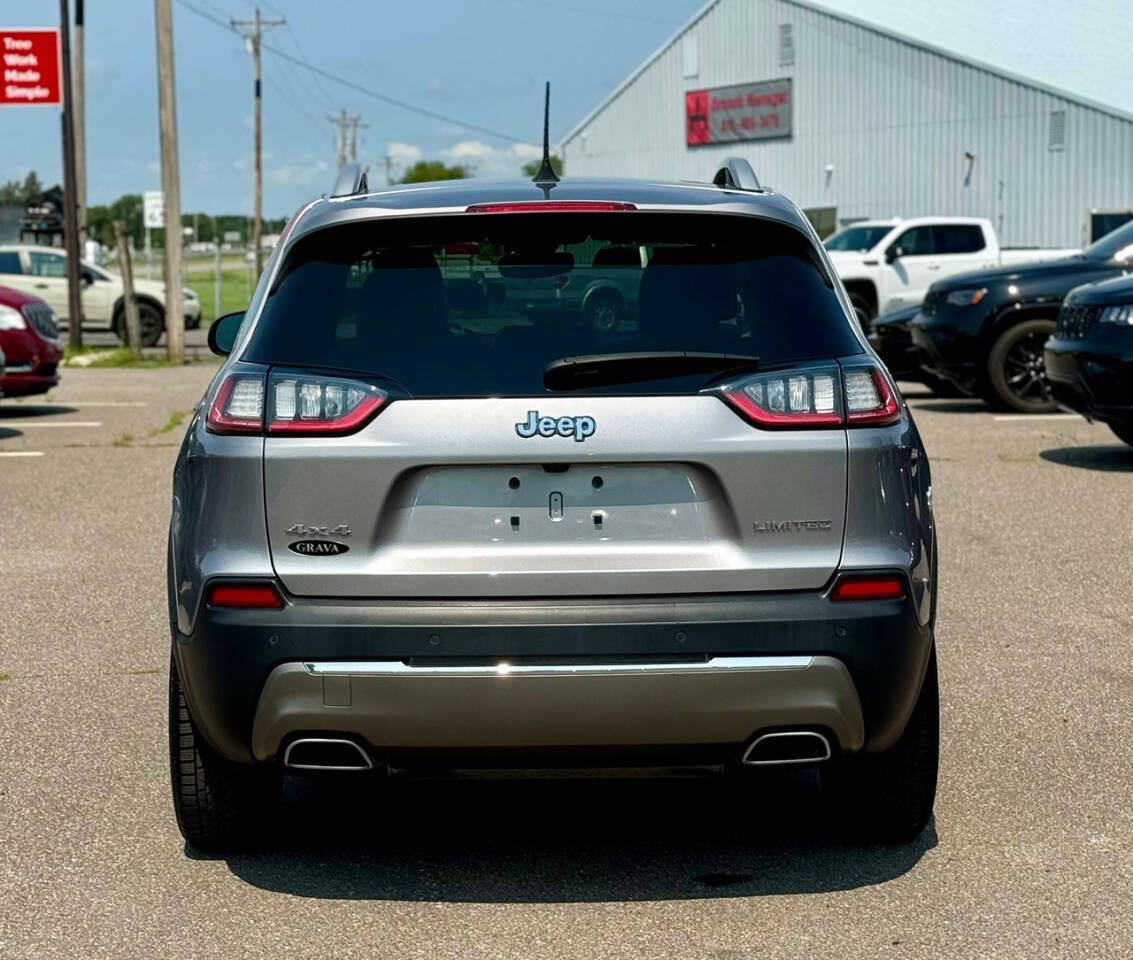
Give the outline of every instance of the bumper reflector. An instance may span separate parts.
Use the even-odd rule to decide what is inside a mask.
[[[906,582],[903,576],[896,574],[868,574],[866,575],[844,575],[839,578],[830,594],[830,600],[837,602],[903,599],[906,592]]]
[[[208,590],[206,603],[211,607],[239,609],[281,609],[285,606],[283,599],[274,585],[267,583],[221,584],[212,584]]]

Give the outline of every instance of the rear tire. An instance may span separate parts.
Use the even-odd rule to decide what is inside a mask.
[[[170,770],[174,810],[181,834],[190,845],[201,850],[218,851],[254,844],[279,803],[282,779],[275,769],[235,763],[219,755],[204,741],[188,710],[175,663],[171,656],[169,680],[169,736]]]
[[[874,842],[898,844],[910,842],[922,832],[932,814],[938,773],[939,737],[939,698],[935,647],[931,655],[920,693],[905,730],[894,745],[882,753],[850,755],[831,762],[822,769],[822,789],[833,813],[851,838]]]
[[[1110,423],[1110,430],[1121,440],[1125,443],[1133,447],[1133,425],[1119,427]]]
[[[149,302],[138,302],[140,339],[142,347],[151,347],[157,344],[164,330],[164,312]],[[128,333],[127,333],[124,307],[119,307],[115,314],[114,321],[115,332],[123,345],[128,345]]]
[[[992,401],[1022,413],[1038,413],[1051,412],[1057,409],[1046,373],[1043,358],[1043,346],[1056,327],[1052,319],[1030,319],[1010,327],[999,336],[989,351],[987,363],[987,383]]]

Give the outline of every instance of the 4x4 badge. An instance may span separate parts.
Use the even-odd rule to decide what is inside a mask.
[[[350,537],[351,529],[348,524],[343,523],[333,528],[322,526],[295,523],[284,532],[289,536],[306,537]]]
[[[596,432],[596,420],[589,416],[566,416],[560,417],[540,416],[537,410],[529,410],[526,422],[515,423],[515,430],[518,436],[526,439],[537,435],[543,437],[573,437],[576,442],[582,442]]]

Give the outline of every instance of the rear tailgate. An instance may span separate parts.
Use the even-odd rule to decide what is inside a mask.
[[[351,597],[565,596],[813,589],[827,582],[840,558],[846,506],[846,440],[844,430],[761,431],[746,423],[715,396],[398,400],[356,435],[326,439],[267,437],[264,466],[268,527],[274,565],[285,586],[297,595]],[[584,442],[557,435],[522,438],[516,431],[533,410],[550,418],[590,416],[596,429]],[[338,555],[295,553],[289,545],[325,534],[349,548]]]

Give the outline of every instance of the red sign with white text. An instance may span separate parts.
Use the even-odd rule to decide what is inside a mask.
[[[791,77],[719,88],[688,91],[685,95],[686,145],[691,146],[738,141],[789,138],[792,134],[792,84]]]
[[[2,73],[0,84],[0,105],[39,105],[58,106],[62,104],[61,66],[59,32],[57,28],[0,28],[0,69]]]

